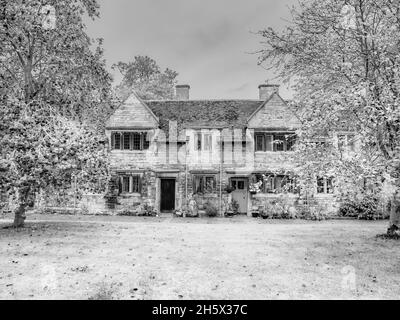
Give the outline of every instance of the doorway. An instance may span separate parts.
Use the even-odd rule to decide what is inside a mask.
[[[231,178],[231,187],[233,188],[232,195],[232,200],[236,200],[239,205],[239,212],[244,214],[247,213],[248,193],[248,179],[246,178]]]
[[[160,211],[163,212],[173,212],[175,209],[175,188],[176,180],[174,179],[161,179],[161,194]]]

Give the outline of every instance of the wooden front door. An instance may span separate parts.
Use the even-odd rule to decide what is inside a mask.
[[[175,179],[161,179],[161,199],[160,208],[161,212],[171,212],[176,209],[175,208]]]
[[[246,178],[231,178],[231,186],[232,186],[234,190],[232,193],[232,199],[238,202],[239,206],[239,212],[242,213],[247,213],[248,190],[248,179]]]

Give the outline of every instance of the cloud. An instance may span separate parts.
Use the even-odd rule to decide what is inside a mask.
[[[192,88],[191,97],[196,98],[257,98],[257,85],[272,77],[270,73],[257,66],[257,55],[247,54],[260,49],[260,38],[250,32],[271,26],[279,29],[287,23],[281,19],[290,16],[286,6],[293,4],[296,0],[170,0],[99,0],[101,17],[96,21],[87,20],[89,34],[93,37],[103,37],[106,57],[109,66],[118,61],[128,61],[136,55],[148,55],[155,59],[162,68],[170,67],[178,72],[180,81],[191,84]],[[117,75],[116,81],[120,80]]]
[[[234,93],[241,92],[248,88],[249,88],[250,84],[249,82],[248,82],[244,84],[239,86],[239,87],[232,88],[227,91]]]

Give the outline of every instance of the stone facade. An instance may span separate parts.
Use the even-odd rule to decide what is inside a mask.
[[[292,151],[282,150],[257,150],[256,132],[269,134],[280,133],[294,134],[300,126],[299,120],[277,91],[273,91],[264,101],[215,101],[215,109],[207,109],[214,101],[195,101],[182,99],[178,101],[142,101],[134,94],[118,109],[108,122],[106,132],[110,142],[111,169],[115,182],[113,191],[116,196],[116,211],[124,208],[133,209],[146,203],[153,207],[158,212],[163,211],[163,206],[177,210],[184,208],[190,199],[195,199],[201,212],[206,203],[211,203],[221,215],[225,213],[233,199],[241,202],[242,212],[251,215],[252,210],[266,200],[276,198],[276,194],[263,193],[251,194],[249,186],[257,174],[279,170],[290,171],[293,167],[289,156]],[[320,196],[320,200],[334,207],[334,195],[326,194]],[[145,134],[148,140],[148,146],[144,147],[144,143],[139,144],[139,134]],[[163,190],[163,180],[169,180],[169,190]],[[287,199],[295,201],[299,195],[288,194]],[[164,198],[167,191],[172,193],[173,200]],[[185,106],[194,111],[183,116]],[[232,194],[229,193],[229,187],[236,188]],[[232,110],[232,118],[225,111]],[[212,110],[213,114],[211,118],[207,110]],[[264,90],[259,96],[265,96]]]

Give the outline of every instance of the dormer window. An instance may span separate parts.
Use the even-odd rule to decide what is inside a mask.
[[[111,148],[115,150],[137,150],[135,151],[145,150],[149,149],[150,142],[149,141],[146,132],[113,132],[111,136],[112,140],[111,143]]]

